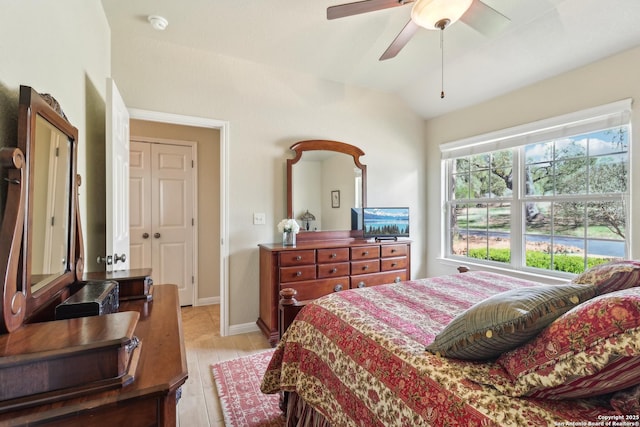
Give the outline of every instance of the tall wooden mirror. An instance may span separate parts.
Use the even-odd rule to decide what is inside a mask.
[[[360,148],[343,142],[327,140],[307,140],[295,143],[290,148],[295,152],[295,158],[287,160],[287,218],[294,218],[302,224],[301,231],[298,235],[298,240],[333,238],[361,237],[361,231],[352,229],[351,223],[352,209],[359,209],[366,205],[366,184],[367,180],[366,167],[359,159],[365,154]]]
[[[2,316],[0,330],[4,332],[11,332],[40,312],[49,309],[69,294],[68,287],[79,280],[83,271],[82,241],[77,215],[77,188],[76,165],[78,130],[68,122],[56,100],[48,95],[40,95],[30,87],[20,86],[17,147],[3,148],[1,158],[7,186],[7,196],[1,231],[0,261],[4,283],[3,292]]]

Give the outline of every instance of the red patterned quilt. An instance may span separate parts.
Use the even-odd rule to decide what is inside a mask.
[[[494,425],[537,426],[583,425],[578,423],[599,422],[603,416],[614,413],[597,400],[554,401],[507,397],[490,387],[477,384],[467,379],[466,373],[475,369],[491,369],[492,362],[468,362],[438,357],[426,352],[425,348],[451,319],[473,304],[499,292],[536,283],[488,272],[473,272],[340,292],[319,299],[302,309],[278,345],[260,387],[265,394],[291,390],[335,426],[490,426]]]

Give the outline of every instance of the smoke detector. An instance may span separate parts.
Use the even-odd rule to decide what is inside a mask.
[[[149,17],[148,15],[148,20],[152,27],[156,30],[161,31],[165,30],[168,25],[168,20],[165,18],[161,16],[155,15],[150,15]]]

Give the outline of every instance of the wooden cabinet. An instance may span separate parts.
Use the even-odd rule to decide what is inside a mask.
[[[352,288],[360,288],[402,281],[410,279],[410,241],[375,242],[360,240],[346,241],[342,240],[330,241],[305,241],[294,247],[287,247],[277,244],[259,244],[260,256],[260,314],[257,324],[273,345],[276,343],[284,329],[279,326],[278,308],[281,290],[289,288],[295,290],[297,303],[302,306],[315,299],[328,294]],[[291,322],[284,322],[286,327]]]

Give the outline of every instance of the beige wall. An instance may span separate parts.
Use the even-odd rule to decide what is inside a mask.
[[[294,72],[142,38],[121,39],[115,33],[112,39],[112,71],[126,104],[132,108],[228,121],[230,125],[229,140],[229,312],[231,325],[254,325],[258,316],[259,276],[258,243],[278,241],[276,225],[286,214],[285,181],[285,160],[291,156],[288,148],[296,141],[307,139],[333,139],[359,146],[367,154],[361,158],[368,167],[368,203],[377,205],[410,206],[415,213],[422,211],[426,202],[424,182],[423,121],[396,97],[378,92],[337,84]],[[423,276],[426,256],[423,244],[426,237],[423,219],[416,215],[411,225],[415,242],[412,252],[413,277]],[[266,212],[267,225],[252,225],[253,212]]]
[[[427,121],[426,125],[427,193],[428,197],[427,230],[427,276],[454,272],[454,266],[441,263],[437,258],[441,253],[441,192],[440,157],[439,144],[580,110],[627,98],[640,99],[640,86],[637,79],[640,74],[640,46],[626,52],[541,82],[481,104]],[[640,150],[636,150],[632,142],[631,153],[631,192],[640,187],[640,174],[636,166],[640,164]],[[630,256],[637,258],[640,254],[640,228],[629,225],[632,243]],[[632,118],[632,128],[638,129],[640,125],[640,112],[634,104]],[[632,200],[632,210],[637,214],[640,210],[640,197]]]
[[[79,150],[78,172],[83,178],[80,194],[81,217],[84,228],[85,248],[87,261],[85,268],[88,272],[100,268],[94,261],[99,254],[104,255],[105,235],[104,138],[106,79],[110,72],[110,31],[100,0],[67,0],[63,2],[53,1],[23,0],[19,1],[3,1],[0,16],[0,115],[0,145],[15,145],[17,130],[18,91],[21,84],[33,87],[37,91],[52,94],[59,102],[70,121],[79,131]]]
[[[196,142],[197,150],[198,192],[197,197],[198,213],[197,229],[198,241],[198,265],[197,302],[203,302],[220,296],[220,271],[219,267],[220,251],[220,200],[220,132],[216,129],[212,129],[153,122],[141,120],[130,120],[130,132],[132,139],[138,137],[157,138],[163,140],[179,140]]]

